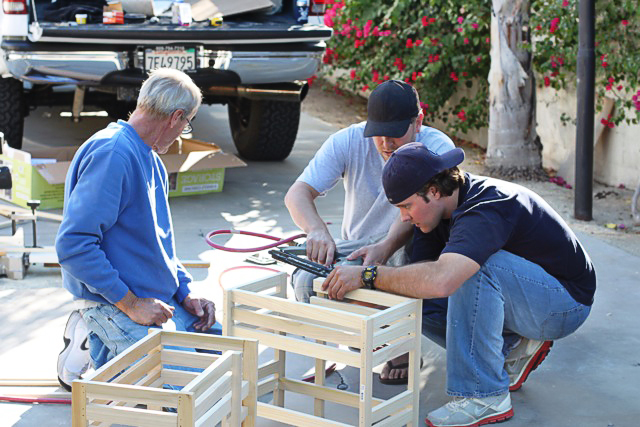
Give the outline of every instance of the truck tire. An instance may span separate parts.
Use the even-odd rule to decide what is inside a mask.
[[[293,147],[299,126],[301,103],[297,102],[258,100],[252,100],[241,98],[236,101],[230,102],[228,107],[230,127],[235,145],[240,155],[245,159],[261,161],[277,161],[284,160],[290,153]]]
[[[4,137],[10,147],[21,149],[22,145],[24,123],[25,111],[25,100],[22,81],[12,78],[0,78],[0,131],[4,133]]]

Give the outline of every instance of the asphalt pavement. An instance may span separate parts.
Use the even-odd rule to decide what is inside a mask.
[[[589,235],[577,234],[595,263],[598,279],[598,288],[592,312],[588,320],[576,333],[555,343],[548,357],[518,392],[512,394],[515,416],[504,426],[517,427],[640,427],[640,323],[640,254],[631,255]],[[249,162],[247,167],[227,170],[223,192],[197,196],[174,198],[171,203],[178,253],[181,259],[203,259],[211,262],[210,269],[193,269],[194,287],[222,306],[221,288],[271,274],[263,270],[231,267],[252,265],[244,261],[248,255],[215,250],[206,245],[203,236],[211,230],[235,228],[286,237],[299,233],[283,204],[284,194],[326,137],[337,129],[303,113],[297,143],[290,157],[282,162]],[[0,362],[0,380],[56,379],[56,356],[63,346],[62,335],[68,315],[72,308],[71,297],[62,287],[59,269],[34,265],[23,280],[0,279]],[[27,120],[25,128],[25,147],[79,145],[95,131],[105,126],[109,120],[101,116],[85,117],[79,125],[72,123],[55,109],[37,109]],[[421,373],[420,418],[448,401],[445,391],[445,351],[423,338],[423,356],[425,363]],[[0,403],[0,426],[68,426],[71,421],[69,405]],[[202,107],[193,124],[195,138],[217,143],[224,151],[235,152],[227,122],[226,107]],[[344,191],[340,185],[318,201],[318,209],[335,236],[339,236]],[[338,373],[328,376],[327,383],[332,387],[344,382],[352,392],[359,390],[357,369],[341,366]],[[312,371],[311,359],[291,356],[287,367],[290,377],[302,377]],[[53,245],[58,223],[41,220],[38,227],[38,242],[42,245]],[[332,419],[355,424],[358,416],[353,409],[329,404],[328,416]],[[234,234],[231,238],[221,236],[217,241],[233,247],[262,246],[264,241]],[[0,387],[0,395],[52,392],[55,388]],[[312,402],[296,395],[287,396],[287,407],[312,411]],[[402,390],[402,386],[388,386],[375,381],[374,396],[388,397]],[[279,424],[259,420],[258,426],[274,426]],[[30,241],[30,227],[25,225],[26,240]],[[291,272],[288,266],[275,266],[280,270]],[[8,235],[10,229],[3,228],[0,235]]]

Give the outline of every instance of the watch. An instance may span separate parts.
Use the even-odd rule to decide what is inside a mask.
[[[374,283],[377,276],[377,266],[369,266],[363,269],[361,276],[361,280],[365,288],[370,289],[375,289]]]

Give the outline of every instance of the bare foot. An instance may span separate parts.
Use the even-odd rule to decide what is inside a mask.
[[[409,354],[406,353],[398,357],[389,361],[385,364],[381,373],[380,374],[380,379],[382,383],[395,384],[407,383]]]

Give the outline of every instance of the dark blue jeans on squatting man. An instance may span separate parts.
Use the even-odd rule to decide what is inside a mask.
[[[115,306],[110,304],[101,304],[97,306],[81,310],[84,319],[89,329],[89,344],[92,361],[95,369],[99,368],[121,352],[147,335],[149,328],[160,328],[156,326],[146,326],[135,323],[123,312]],[[192,332],[203,332],[194,330],[193,324],[200,319],[187,311],[174,298],[168,303],[176,308],[172,317],[161,329]],[[222,330],[220,323],[216,322],[206,333],[220,335]]]
[[[514,254],[501,250],[491,256],[479,270],[448,298],[423,300],[423,334],[440,345],[447,348],[447,393],[452,396],[480,398],[508,393],[509,377],[504,368],[505,358],[521,336],[540,341],[560,339],[572,333],[583,324],[590,312],[591,307],[576,302],[558,280],[549,274],[540,266]]]

